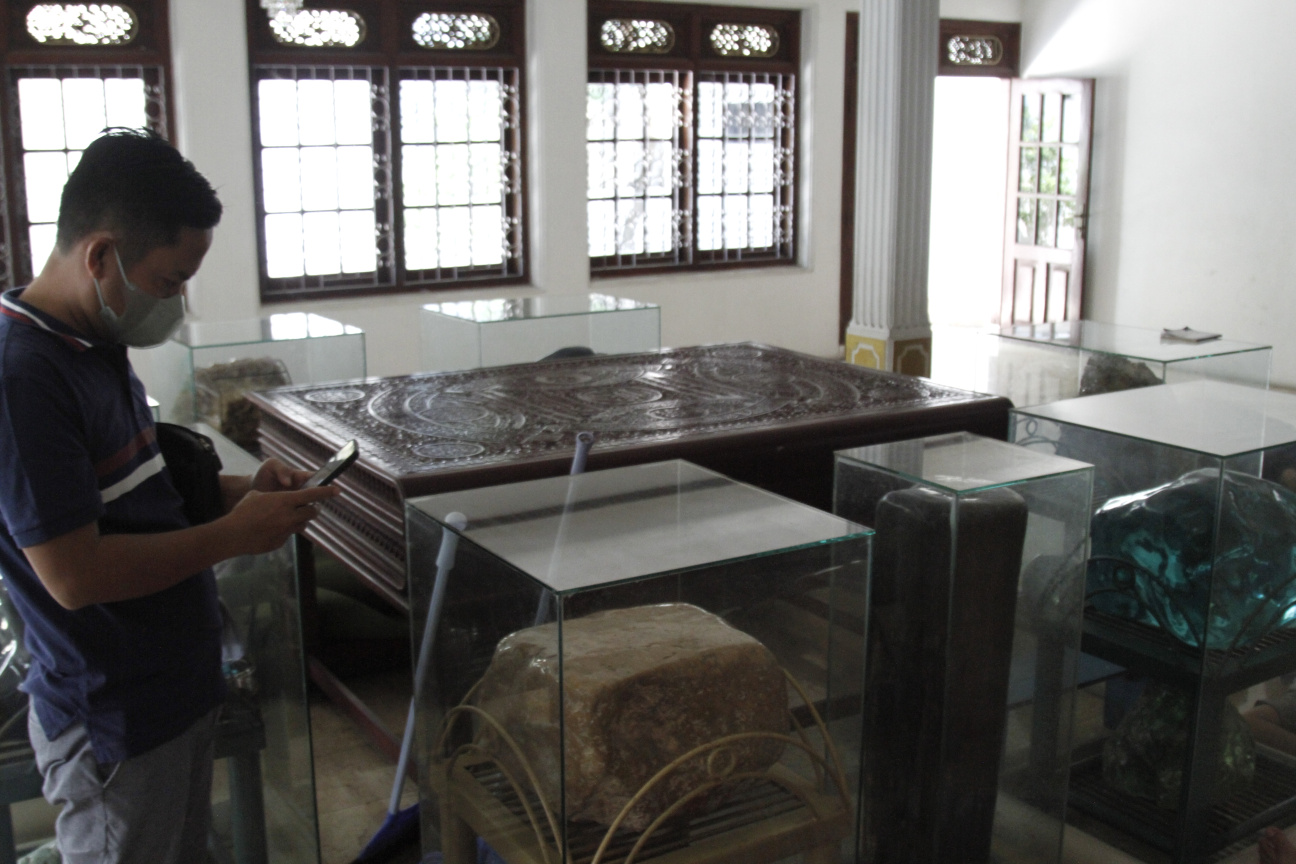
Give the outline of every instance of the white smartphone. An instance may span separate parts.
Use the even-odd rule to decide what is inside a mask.
[[[302,488],[306,488],[330,484],[358,458],[358,443],[353,439],[345,444],[313,475],[303,484]]]

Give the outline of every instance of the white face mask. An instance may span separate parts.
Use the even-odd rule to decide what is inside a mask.
[[[105,303],[98,279],[93,279],[100,304],[100,316],[106,328],[111,341],[137,348],[151,348],[166,342],[177,330],[183,321],[185,313],[184,295],[180,293],[164,300],[142,291],[127,278],[118,251],[114,245],[114,252],[125,287],[126,306],[123,314],[119,316]]]

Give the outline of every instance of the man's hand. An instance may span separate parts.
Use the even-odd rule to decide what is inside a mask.
[[[308,479],[312,476],[313,471],[294,469],[273,457],[263,462],[251,480],[251,489],[258,492],[272,492],[292,490],[296,490]]]
[[[233,531],[244,548],[236,554],[258,554],[279,549],[291,534],[300,532],[319,513],[315,503],[339,494],[340,490],[333,486],[296,489],[312,473],[291,470],[282,465],[284,474],[262,467],[254,477],[252,490],[245,495],[224,519],[234,523]],[[258,482],[278,486],[285,479],[295,485],[286,491],[260,491],[257,487]]]

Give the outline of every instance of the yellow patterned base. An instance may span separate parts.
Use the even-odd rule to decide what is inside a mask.
[[[846,338],[846,360],[852,364],[882,370],[896,371],[906,375],[929,376],[931,369],[931,347],[932,341],[930,337],[893,341],[861,336],[847,333]]]

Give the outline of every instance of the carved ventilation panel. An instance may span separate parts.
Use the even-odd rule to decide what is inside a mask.
[[[313,9],[300,11],[296,15],[280,14],[270,19],[269,24],[274,37],[281,44],[300,47],[353,47],[365,39],[365,26],[360,14],[347,10],[322,10]]]
[[[609,19],[603,22],[600,32],[600,44],[608,51],[614,53],[659,54],[668,54],[675,45],[675,34],[671,24],[658,20],[622,19]]]
[[[994,36],[955,36],[947,42],[947,56],[950,63],[959,66],[994,66],[1000,64],[1004,57],[1004,46],[1000,39]]]
[[[423,13],[412,24],[412,34],[415,42],[423,48],[441,50],[488,50],[496,45],[500,37],[500,29],[497,20],[490,15],[475,13]]]
[[[116,4],[47,3],[34,6],[29,10],[26,21],[27,32],[38,42],[47,45],[85,45],[116,46],[129,44],[135,38],[137,31],[137,18],[127,6]]]
[[[776,28],[761,25],[745,24],[719,24],[712,28],[710,39],[711,45],[716,54],[726,57],[747,57],[768,58],[778,53],[779,39]]]

